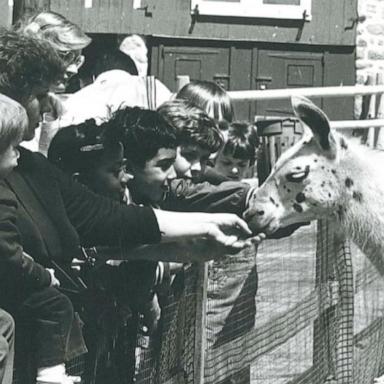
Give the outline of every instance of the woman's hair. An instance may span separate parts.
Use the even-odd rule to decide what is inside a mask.
[[[63,62],[49,43],[43,40],[12,31],[0,30],[0,92],[22,103],[34,96],[37,89],[46,88],[54,84],[62,78],[65,68]]]
[[[176,128],[179,139],[181,145],[197,145],[211,153],[215,152],[223,145],[223,138],[214,119],[208,116],[203,110],[186,100],[180,99],[175,99],[164,103],[158,108],[158,112],[163,116],[163,118]]]
[[[0,94],[0,154],[2,154],[12,143],[21,141],[25,131],[28,125],[28,119],[26,111],[20,104],[15,101],[4,95]]]
[[[235,158],[247,160],[249,159],[251,164],[253,164],[255,160],[256,154],[256,150],[258,146],[258,138],[255,127],[251,124],[247,122],[233,122],[228,125],[228,129],[227,140],[221,152],[225,155],[230,155]]]
[[[176,98],[181,99],[185,99],[202,109],[211,117],[219,121],[224,120],[231,122],[234,118],[234,109],[230,98],[226,91],[216,83],[208,81],[199,81],[195,80],[187,84],[177,93]]]
[[[177,148],[178,142],[176,129],[170,124],[156,111],[136,107],[132,108],[128,107],[124,107],[115,112],[106,124],[109,126],[108,132],[116,132],[122,143],[124,148],[124,156],[130,163],[142,168],[144,167],[146,162],[153,158],[161,148]]]
[[[17,30],[29,35],[41,38],[49,41],[56,50],[60,52],[66,52],[78,50],[81,50],[90,44],[91,40],[77,25],[71,22],[61,15],[54,12],[44,11],[30,17],[23,21],[22,21],[16,26]]]
[[[51,142],[48,151],[48,159],[64,171],[71,174],[76,173],[87,173],[95,169],[107,151],[116,151],[121,145],[116,136],[110,134],[106,135],[106,128],[105,124],[98,126],[93,118],[77,125],[73,125],[60,129]]]

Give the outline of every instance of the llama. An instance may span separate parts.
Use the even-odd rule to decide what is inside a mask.
[[[264,184],[251,195],[244,216],[253,231],[271,233],[290,224],[333,216],[340,223],[339,228],[342,234],[352,239],[367,256],[382,275],[384,275],[384,169],[384,153],[370,149],[339,134],[331,131],[329,121],[324,112],[304,97],[292,97],[292,104],[295,114],[305,125],[305,132],[301,140],[281,155]]]

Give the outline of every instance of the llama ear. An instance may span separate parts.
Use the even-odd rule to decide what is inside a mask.
[[[295,115],[304,123],[309,127],[320,146],[326,152],[329,157],[334,157],[335,153],[335,141],[330,129],[329,121],[324,112],[308,99],[302,96],[292,96],[291,101]]]

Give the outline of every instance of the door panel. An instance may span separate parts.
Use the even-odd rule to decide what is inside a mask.
[[[189,75],[191,80],[206,80],[215,81],[227,89],[230,85],[229,66],[229,48],[207,48],[203,47],[199,48],[191,47],[163,47],[162,54],[163,65],[161,79],[172,91],[176,91],[177,83],[177,76],[182,76]]]
[[[260,90],[311,87],[323,86],[323,53],[303,52],[292,52],[260,49],[254,59],[258,64],[254,66],[256,73],[254,87]],[[255,103],[255,115],[280,116],[292,115],[292,111],[289,100],[271,100],[267,101],[259,101]],[[321,107],[320,100],[313,99]]]

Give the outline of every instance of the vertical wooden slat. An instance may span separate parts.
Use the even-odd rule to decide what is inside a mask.
[[[384,119],[384,95],[380,93],[379,97],[379,101],[378,105],[376,118],[379,119]],[[376,147],[377,149],[384,150],[384,127],[380,127],[379,129],[378,127],[378,133]],[[379,72],[377,78],[377,85],[384,85],[384,77],[383,73]]]
[[[374,94],[369,96],[369,103],[367,119],[374,119],[376,115],[376,95]],[[372,127],[368,129],[367,144],[369,146],[372,148],[374,147],[375,131],[375,129],[376,128]],[[375,74],[370,73],[368,76],[368,80],[367,81],[368,85],[375,85],[376,83],[376,78]]]

